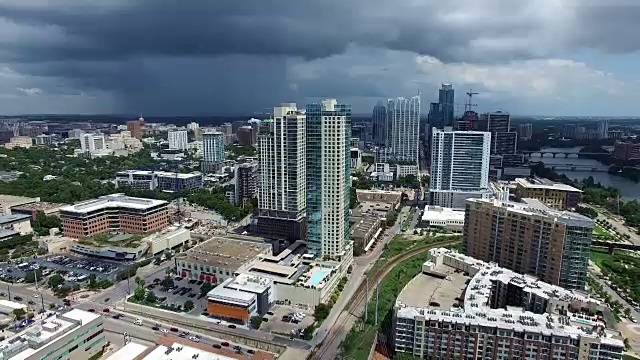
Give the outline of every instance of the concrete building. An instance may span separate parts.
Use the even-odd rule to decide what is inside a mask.
[[[23,214],[13,214],[9,215],[0,215],[0,229],[11,230],[17,232],[21,235],[29,234],[33,232],[30,221],[31,220],[31,216]]]
[[[605,360],[622,359],[624,344],[619,332],[605,328],[602,318],[588,313],[600,313],[605,307],[584,293],[565,289],[528,276],[519,274],[492,263],[483,262],[448,249],[441,248],[430,250],[428,261],[423,264],[421,273],[409,282],[398,296],[393,312],[392,341],[396,353],[404,353],[420,359],[440,358],[445,359],[493,359],[500,360],[523,359],[527,360],[546,359],[551,360],[582,359]],[[425,293],[425,289],[433,289]]]
[[[163,191],[174,192],[180,192],[193,190],[202,188],[203,180],[203,175],[198,172],[186,174],[182,173],[156,171],[136,170],[125,170],[116,173],[115,183],[117,187],[125,186],[137,189],[152,190],[158,189]]]
[[[234,204],[241,206],[245,206],[250,200],[256,196],[257,191],[258,163],[242,163],[235,167],[235,193]]]
[[[420,226],[424,227],[428,229],[433,228],[438,228],[455,232],[462,232],[464,227],[465,211],[457,211],[450,208],[446,208],[434,206],[430,206],[426,205],[421,218]]]
[[[468,199],[466,205],[463,241],[463,250],[465,254],[484,261],[491,261],[516,272],[533,275],[547,282],[572,289],[583,289],[585,284],[594,220],[573,212],[553,210],[536,199],[526,199],[528,203],[522,203],[494,200]]]
[[[42,134],[35,137],[35,145],[39,146],[43,146],[50,145],[51,143],[51,137],[50,135]]]
[[[349,230],[349,221],[350,210],[349,203],[351,168],[350,154],[351,124],[351,106],[337,103],[336,99],[328,99],[316,104],[308,104],[306,109],[307,123],[307,227],[307,251],[321,259],[332,259],[351,258],[352,254],[346,255],[347,245],[350,241]]]
[[[71,139],[80,139],[85,133],[85,131],[81,129],[73,129],[68,131],[68,138]]]
[[[80,139],[81,143],[81,151],[84,153],[92,153],[97,152],[106,148],[105,136],[102,134],[96,133],[98,134],[83,134]]]
[[[607,139],[609,135],[609,120],[599,120],[598,122],[597,137],[599,139]]]
[[[532,178],[519,178],[515,179],[516,185],[515,195],[517,199],[530,198],[537,199],[549,207],[558,210],[576,209],[580,202],[582,191],[574,187],[560,183],[556,183],[547,179],[534,177]]]
[[[386,120],[387,130],[387,138],[386,147],[390,149],[393,155],[395,161],[409,162],[418,165],[418,153],[420,113],[420,95],[409,98],[400,97],[395,99],[388,99],[386,108],[387,112]]]
[[[635,162],[636,161],[640,161],[640,143],[622,142],[619,141],[615,143],[613,153],[615,158],[620,160],[627,161]]]
[[[527,140],[531,140],[533,132],[531,123],[526,123],[524,124],[520,124],[518,127],[518,136],[520,139]]]
[[[262,125],[258,139],[258,155],[259,159],[257,189],[258,193],[258,221],[257,228],[259,233],[271,238],[278,238],[293,241],[305,238],[306,231],[307,187],[307,152],[307,124],[304,110],[299,109],[292,103],[275,107],[273,112],[274,116],[273,120],[265,120]]]
[[[176,255],[176,272],[181,276],[190,279],[207,281],[218,285],[227,279],[234,277],[239,268],[251,261],[260,255],[271,255],[272,249],[270,244],[215,237],[204,242],[185,252]]]
[[[456,131],[449,127],[442,129],[432,128],[431,165],[431,170],[429,200],[430,205],[458,209],[464,208],[464,201],[468,198],[489,198],[492,193],[488,190],[489,182],[489,165],[491,138],[491,134],[487,132],[469,131]]]
[[[228,278],[212,290],[207,295],[207,312],[212,316],[227,321],[248,325],[252,316],[264,316],[275,302],[275,298],[273,281],[270,279],[242,274],[232,278]]]
[[[131,233],[143,233],[161,230],[167,227],[169,219],[168,212],[168,205],[167,201],[129,197],[122,194],[112,194],[61,208],[60,215],[62,222],[64,236],[76,238],[83,238],[102,233],[120,232]]]
[[[101,315],[78,309],[74,309],[36,322],[23,331],[8,338],[0,343],[0,359],[31,360],[56,360],[60,359],[79,360],[88,360],[103,350],[106,342],[103,326],[103,319]]]
[[[361,165],[362,167],[362,152],[360,149],[351,147],[350,152],[351,168],[354,169],[358,169]]]
[[[28,197],[8,195],[0,194],[0,215],[9,215],[12,213],[10,208],[36,203],[40,201],[40,197],[31,198],[33,197]]]
[[[246,125],[248,126],[242,126],[238,129],[237,134],[238,144],[243,146],[247,146],[256,144],[257,140],[257,131],[252,126]]]
[[[127,131],[129,131],[132,137],[136,138],[137,139],[142,139],[142,138],[144,134],[144,127],[145,125],[144,120],[141,116],[139,119],[135,120],[127,121],[126,126],[127,124]]]
[[[32,137],[24,136],[13,136],[8,143],[5,143],[4,147],[8,149],[19,148],[30,148],[33,146],[33,142],[31,138]]]
[[[224,162],[225,158],[224,145],[225,147],[224,138],[224,134],[220,132],[206,132],[202,134],[202,149],[203,154],[202,163],[202,171],[205,173],[216,172],[221,168],[221,164]]]
[[[169,149],[174,150],[186,150],[188,147],[188,135],[186,129],[176,129],[168,131],[168,139]]]
[[[351,218],[353,223],[350,229],[351,239],[354,243],[354,248],[360,248],[366,251],[372,242],[376,240],[382,231],[382,226],[383,222],[381,217],[354,217],[353,214]]]

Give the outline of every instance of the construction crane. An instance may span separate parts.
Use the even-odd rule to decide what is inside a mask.
[[[465,113],[468,111],[472,111],[473,106],[474,107],[477,107],[477,104],[473,104],[472,101],[473,95],[477,95],[480,93],[476,92],[473,92],[472,89],[469,89],[468,93],[467,91],[466,93],[468,97],[468,101],[465,104]]]

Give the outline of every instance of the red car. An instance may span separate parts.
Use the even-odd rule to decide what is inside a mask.
[[[108,308],[104,308],[103,311],[105,313],[109,313],[110,311],[110,309]]]

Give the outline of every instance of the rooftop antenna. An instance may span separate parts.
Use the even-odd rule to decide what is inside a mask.
[[[466,92],[468,99],[467,103],[465,103],[465,114],[467,111],[471,111],[473,107],[477,107],[477,104],[474,104],[472,101],[473,95],[477,95],[480,93],[476,92],[473,92],[471,88],[468,92]]]

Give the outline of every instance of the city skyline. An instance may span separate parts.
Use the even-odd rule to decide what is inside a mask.
[[[279,0],[268,7],[251,1],[230,9],[217,2],[187,9],[175,0],[167,0],[161,7],[149,0],[130,2],[111,0],[88,4],[64,0],[56,4],[10,0],[0,4],[3,51],[0,55],[0,114],[101,114],[142,113],[152,115],[243,114],[262,112],[278,102],[314,103],[328,96],[353,105],[353,114],[368,113],[377,100],[422,91],[425,104],[436,101],[436,92],[442,83],[451,83],[458,91],[477,90],[478,113],[503,109],[513,114],[619,116],[636,114],[633,98],[640,88],[640,72],[637,68],[639,41],[621,35],[639,28],[632,20],[640,5],[629,1],[554,3],[542,6],[532,0],[505,4],[498,0],[484,3],[462,0],[444,6],[435,0],[416,2],[379,0],[372,4],[362,1],[293,4]],[[455,111],[460,113],[464,98],[459,96]]]

